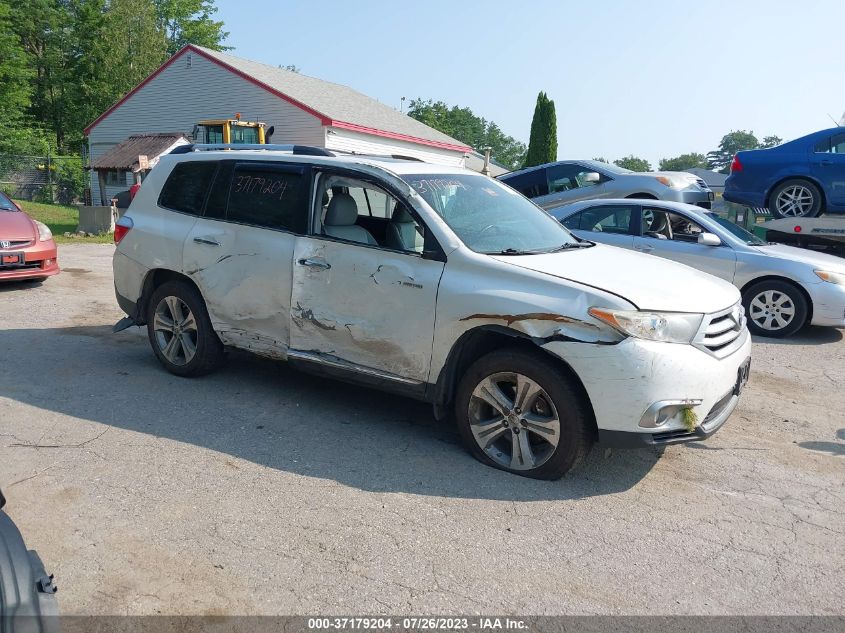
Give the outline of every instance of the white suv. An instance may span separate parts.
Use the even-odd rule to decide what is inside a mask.
[[[244,147],[187,146],[178,153],[163,157],[139,191],[115,233],[114,275],[118,302],[127,315],[115,328],[146,324],[153,351],[167,370],[181,376],[196,376],[216,369],[228,345],[286,361],[308,370],[430,401],[438,418],[453,416],[471,453],[488,465],[535,478],[559,478],[585,456],[594,440],[613,445],[661,445],[701,439],[715,432],[732,413],[749,372],[750,340],[735,286],[679,264],[577,239],[557,221],[509,187],[475,172],[395,157],[336,156],[325,150],[295,146]]]

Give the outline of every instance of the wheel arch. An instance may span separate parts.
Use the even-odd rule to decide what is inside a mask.
[[[142,325],[146,324],[146,317],[149,299],[157,288],[163,284],[170,281],[182,281],[194,287],[202,297],[204,295],[197,285],[189,276],[170,269],[160,268],[156,269],[151,269],[146,275],[142,284],[142,291],[136,307],[136,315],[133,317],[137,325]]]
[[[807,303],[807,316],[804,325],[811,323],[813,315],[813,304],[811,296],[805,288],[798,282],[792,279],[779,275],[771,274],[755,278],[745,283],[740,289],[743,299],[748,289],[759,283],[767,281],[776,281],[788,284],[796,288],[803,296]]]
[[[515,347],[533,351],[549,359],[566,375],[570,378],[586,404],[590,423],[595,440],[599,434],[592,403],[588,393],[579,376],[566,361],[544,349],[536,339],[522,332],[499,325],[482,325],[466,331],[455,341],[433,388],[432,399],[436,418],[441,419],[448,417],[458,384],[465,371],[477,360],[488,353],[502,348]]]
[[[792,175],[780,177],[767,189],[764,199],[764,204],[765,208],[769,209],[770,199],[772,194],[780,185],[789,180],[804,180],[809,182],[817,188],[820,194],[821,198],[820,214],[825,212],[827,206],[827,202],[823,186],[815,177],[807,174],[802,174],[798,175]]]
[[[626,199],[641,199],[654,200],[658,200],[659,198],[653,194],[644,192],[639,192],[641,193],[636,193],[626,196]]]

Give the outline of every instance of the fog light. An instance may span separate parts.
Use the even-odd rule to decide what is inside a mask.
[[[698,406],[702,403],[702,399],[684,399],[680,400],[666,400],[653,403],[645,412],[641,418],[639,426],[643,428],[658,428],[664,425],[677,415],[683,409]]]

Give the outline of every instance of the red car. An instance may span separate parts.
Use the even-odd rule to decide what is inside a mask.
[[[60,273],[57,261],[57,249],[50,230],[46,225],[31,218],[13,201],[0,191],[0,281],[9,280],[39,280]]]

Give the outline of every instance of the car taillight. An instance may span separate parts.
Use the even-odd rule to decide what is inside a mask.
[[[738,155],[734,155],[731,163],[730,168],[731,173],[739,172],[743,170],[743,167],[738,157]]]
[[[134,225],[133,221],[128,217],[124,216],[117,221],[115,225],[114,236],[114,243],[117,244],[122,240]]]

